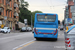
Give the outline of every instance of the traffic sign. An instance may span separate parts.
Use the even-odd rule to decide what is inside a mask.
[[[24,19],[24,21],[27,21],[27,19]]]
[[[24,22],[26,26],[27,24],[27,19],[24,19]]]
[[[65,24],[72,24],[73,22],[71,18],[66,18],[65,20]]]
[[[73,22],[71,18],[68,18],[67,20],[69,24],[72,24]]]
[[[71,20],[71,18],[68,18],[67,21],[70,22]]]

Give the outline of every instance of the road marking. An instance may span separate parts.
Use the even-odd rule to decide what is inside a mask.
[[[37,29],[48,30],[56,30],[58,28],[35,28]]]
[[[33,40],[28,42],[18,46],[12,49],[15,50],[19,50],[23,49],[23,48],[28,46],[29,45],[30,45],[35,42],[43,42],[41,41],[35,41],[35,39]],[[66,42],[64,41],[56,41],[59,42]]]
[[[15,35],[11,36],[0,38],[0,40],[6,40],[4,39],[14,38],[25,35],[26,34],[21,34],[23,35],[17,35],[13,36]]]
[[[12,49],[15,50],[20,50],[25,47],[35,42],[35,38],[34,40],[28,42],[18,46]]]

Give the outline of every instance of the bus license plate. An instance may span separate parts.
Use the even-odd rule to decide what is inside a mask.
[[[45,34],[43,35],[47,35],[49,34]]]

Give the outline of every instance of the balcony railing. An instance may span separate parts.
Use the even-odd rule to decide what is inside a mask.
[[[14,16],[18,16],[20,15],[16,12],[15,11]]]
[[[4,18],[4,16],[2,15],[0,15],[0,20],[3,20]]]
[[[18,7],[18,4],[14,3],[14,7]]]
[[[6,4],[10,4],[10,1],[12,0],[6,0]]]
[[[14,9],[14,12],[20,13],[20,10]]]
[[[8,16],[7,20],[12,21],[13,21],[13,18],[9,17]]]
[[[12,7],[8,6],[6,6],[7,10],[12,10]]]
[[[17,18],[14,18],[15,23],[17,20]]]
[[[19,13],[20,13],[20,10],[16,11]]]
[[[4,8],[4,4],[2,3],[0,3],[0,7],[3,8]]]
[[[14,12],[17,12],[17,9],[14,9]]]

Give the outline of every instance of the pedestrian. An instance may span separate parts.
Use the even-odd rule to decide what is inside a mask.
[[[14,31],[14,26],[13,29]]]

